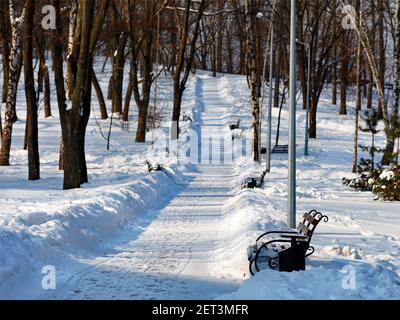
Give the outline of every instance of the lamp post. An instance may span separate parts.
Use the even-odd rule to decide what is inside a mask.
[[[275,42],[273,17],[275,9],[275,2],[274,0],[273,10],[271,19],[267,18],[261,13],[257,14],[257,19],[264,19],[270,22],[270,51],[269,62],[270,66],[269,71],[269,80],[268,113],[268,132],[267,136],[266,157],[266,172],[271,172],[271,160],[272,138],[272,104],[273,100],[272,98],[273,90],[272,86],[273,76],[273,68],[274,60],[273,62],[274,50],[274,42]],[[265,61],[263,79],[263,83],[265,80],[265,71],[267,58],[265,56]],[[264,101],[264,98],[261,100]]]
[[[297,66],[296,59],[297,54],[296,45],[296,20],[297,16],[296,7],[296,0],[291,0],[291,16],[290,39],[290,92],[289,125],[289,149],[288,172],[288,219],[287,223],[290,228],[295,228],[296,224],[296,95],[297,81],[296,70]]]
[[[308,51],[308,59],[307,80],[307,88],[306,113],[305,134],[305,138],[304,155],[307,156],[309,155],[309,123],[310,105],[311,99],[310,101],[311,91],[311,44],[304,43],[299,41],[296,41],[299,43],[307,47]]]
[[[269,172],[271,171],[271,155],[272,133],[272,100],[273,102],[272,96],[273,92],[272,88],[273,72],[273,66],[274,38],[274,24],[272,20],[271,23],[271,32],[270,37],[271,35],[270,50],[270,58],[269,81],[269,86],[268,109],[268,130],[267,149],[266,158],[267,156],[266,163],[266,171]]]

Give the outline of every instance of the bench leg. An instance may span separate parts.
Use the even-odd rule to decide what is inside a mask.
[[[305,250],[303,245],[302,244],[298,244],[285,250],[279,253],[279,271],[288,272],[305,270]]]

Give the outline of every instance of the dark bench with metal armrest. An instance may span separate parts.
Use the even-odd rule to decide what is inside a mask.
[[[166,172],[165,168],[163,167],[159,164],[153,164],[149,161],[147,159],[146,163],[148,167],[148,172],[157,172],[161,171],[162,172]]]
[[[189,122],[193,123],[193,121],[191,117],[189,116],[191,115],[185,114],[182,115],[182,120],[185,122]]]
[[[272,151],[273,154],[288,154],[288,145],[275,145]]]
[[[230,124],[229,126],[230,130],[233,130],[231,131],[239,129],[240,127],[241,120],[239,119],[238,118],[237,123]]]
[[[294,271],[305,270],[305,258],[314,253],[314,247],[310,246],[311,239],[316,228],[320,221],[328,222],[328,217],[315,210],[313,210],[303,215],[303,220],[297,228],[297,231],[291,230],[283,230],[266,232],[258,237],[255,245],[250,246],[248,249],[249,269],[251,274],[254,275],[255,271],[260,271],[260,265],[266,263],[270,268],[274,269],[279,268],[279,271]],[[267,242],[261,241],[267,237],[271,238]]]

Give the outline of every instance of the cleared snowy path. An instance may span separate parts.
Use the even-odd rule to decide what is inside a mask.
[[[189,184],[159,212],[156,217],[143,231],[139,236],[133,235],[133,240],[129,238],[129,230],[125,235],[126,242],[113,248],[113,252],[80,261],[86,267],[76,273],[55,292],[52,298],[63,299],[189,299],[204,299],[213,298],[237,289],[238,284],[214,277],[211,267],[215,261],[215,251],[221,246],[218,228],[223,216],[223,205],[229,199],[234,187],[232,183],[234,174],[232,165],[216,164],[198,164],[188,175]],[[219,94],[217,80],[205,79],[197,79],[196,99],[200,110],[196,120],[201,123],[201,133],[213,134],[228,131],[223,116],[227,106]],[[219,145],[211,145],[209,152],[223,152],[223,147]]]

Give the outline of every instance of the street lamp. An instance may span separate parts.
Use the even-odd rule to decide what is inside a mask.
[[[269,78],[269,90],[268,113],[268,129],[267,152],[267,157],[266,162],[267,164],[266,168],[267,172],[271,172],[271,155],[272,133],[272,97],[273,89],[272,91],[273,71],[273,66],[274,60],[273,62],[274,40],[274,24],[272,20],[271,23],[271,32],[270,37],[271,35],[270,44],[270,66],[269,73],[270,71]],[[277,88],[274,89],[277,90]]]
[[[273,76],[273,68],[274,60],[273,62],[274,44],[274,25],[273,18],[275,7],[275,1],[274,3],[273,10],[271,19],[264,17],[263,13],[258,13],[257,16],[258,19],[264,19],[270,22],[271,27],[270,38],[270,59],[269,64],[270,62],[269,75],[269,86],[268,109],[268,130],[266,152],[266,172],[271,172],[271,164],[272,130],[272,104],[273,100],[272,98],[273,90],[272,86]],[[265,79],[265,73],[263,77],[263,83]],[[265,64],[267,60],[265,57]],[[264,73],[265,71],[265,65],[264,67]],[[264,99],[261,100],[264,101]]]
[[[305,138],[304,155],[307,156],[309,155],[309,123],[310,105],[311,85],[311,43],[309,44],[298,41],[297,40],[298,43],[303,45],[308,48],[308,61],[307,82],[307,88],[306,115],[305,134]]]
[[[296,94],[297,80],[296,71],[297,66],[296,59],[296,20],[297,16],[296,7],[296,0],[291,0],[291,16],[290,39],[290,92],[289,125],[289,149],[288,172],[288,225],[291,229],[296,227]]]

